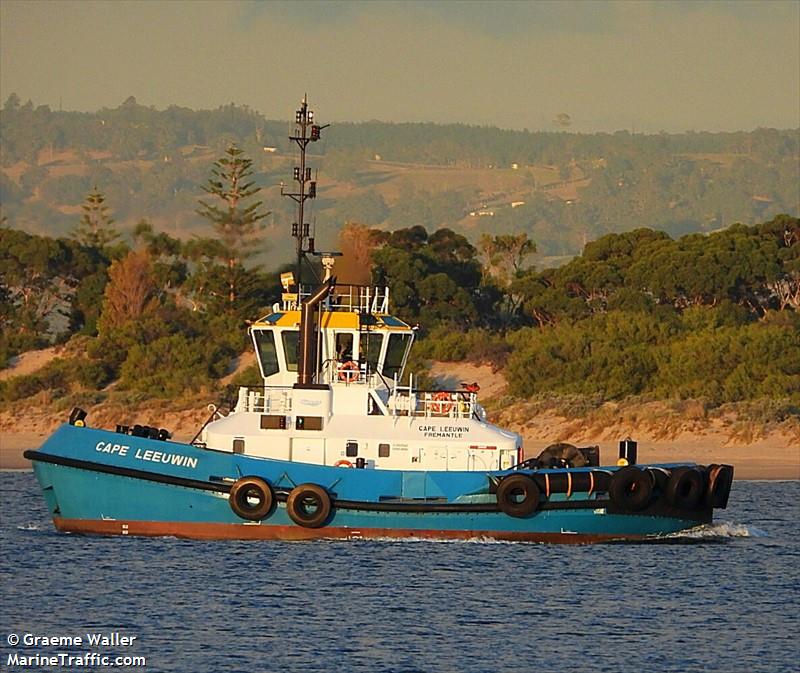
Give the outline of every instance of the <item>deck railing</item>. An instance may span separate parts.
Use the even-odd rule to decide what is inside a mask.
[[[320,304],[324,311],[341,311],[367,313],[389,314],[389,287],[384,287],[344,284],[337,284],[333,288],[328,298]],[[281,306],[283,311],[292,310],[299,310],[301,303],[313,293],[314,289],[301,286],[299,294],[296,292],[283,294]]]
[[[390,397],[388,407],[392,414],[398,416],[428,417],[441,418],[471,418],[475,416],[481,416],[482,407],[477,403],[477,394],[473,392],[459,391],[419,391],[411,390],[407,389],[396,389]]]
[[[240,387],[238,401],[236,407],[236,412],[251,412],[280,415],[290,413],[292,406],[292,387],[277,387],[271,386],[269,387]]]

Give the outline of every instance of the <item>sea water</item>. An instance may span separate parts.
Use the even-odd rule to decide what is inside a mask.
[[[0,472],[0,670],[112,670],[91,664],[85,667],[14,665],[21,655],[68,653],[145,657],[147,668],[119,667],[113,670],[177,671],[186,673],[327,671],[378,672],[609,671],[771,673],[798,671],[798,616],[800,612],[800,482],[735,482],[729,505],[713,526],[656,543],[561,546],[524,543],[403,541],[231,542],[188,541],[171,538],[90,537],[55,533],[34,476],[29,472]],[[82,637],[81,645],[9,645],[9,636]],[[87,645],[86,636],[136,637],[127,644]]]

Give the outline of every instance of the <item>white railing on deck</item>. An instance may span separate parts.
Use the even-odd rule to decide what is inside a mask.
[[[389,314],[389,287],[381,287],[350,285],[336,285],[328,298],[321,305],[325,311],[340,311],[385,314]],[[287,293],[283,295],[282,310],[299,310],[301,302],[311,295],[313,289],[307,290],[302,286],[299,295],[295,293]]]
[[[292,387],[260,387],[256,388],[240,387],[238,401],[236,407],[236,412],[250,412],[272,414],[286,414],[290,412],[292,407]]]
[[[410,380],[408,386],[400,386],[396,379],[394,388],[388,402],[388,406],[391,413],[396,416],[428,417],[441,418],[471,418],[474,414],[482,418],[482,409],[477,401],[477,394],[473,392],[461,391],[415,391]]]

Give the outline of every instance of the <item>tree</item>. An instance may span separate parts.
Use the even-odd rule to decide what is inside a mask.
[[[523,300],[523,296],[512,291],[512,283],[520,276],[525,258],[536,251],[536,244],[529,239],[526,233],[517,234],[495,235],[483,234],[480,239],[479,245],[485,259],[484,274],[489,277],[484,279],[486,286],[494,282],[502,294],[502,298],[498,303],[500,324],[505,327],[513,320],[518,313]]]
[[[101,249],[109,247],[119,239],[119,233],[111,226],[115,220],[110,216],[109,208],[105,203],[105,196],[99,191],[95,185],[93,189],[87,196],[82,206],[83,213],[78,224],[73,231],[72,237],[84,245]]]
[[[7,111],[14,112],[18,110],[20,106],[20,99],[18,95],[13,91],[9,96],[4,104],[4,110]]]
[[[254,248],[258,243],[264,226],[260,221],[270,213],[260,211],[263,201],[250,201],[261,189],[248,179],[252,176],[252,160],[245,157],[243,151],[231,143],[223,157],[216,161],[207,185],[202,188],[221,202],[221,206],[200,200],[201,207],[197,212],[211,222],[222,245],[225,264],[227,269],[226,276],[228,287],[228,301],[232,306],[236,301],[238,292],[237,280],[241,275],[241,267],[244,260],[256,252]]]
[[[342,253],[343,259],[337,268],[341,267],[341,273],[337,273],[341,282],[347,282],[366,285],[370,283],[371,277],[372,253],[386,237],[386,233],[355,222],[347,222],[339,232],[339,249]]]
[[[536,252],[536,244],[529,239],[526,233],[489,236],[487,233],[481,236],[479,245],[486,261],[486,270],[506,287],[510,284],[511,280],[517,276],[521,270],[526,257]]]
[[[476,251],[464,237],[448,229],[441,229],[429,236],[423,226],[397,230],[387,237],[383,246],[373,251],[373,278],[376,284],[389,287],[393,306],[400,316],[411,321],[422,320],[429,329],[441,323],[464,328],[475,325],[486,319],[486,312],[481,313],[478,307],[482,300],[480,266],[475,258]]]
[[[113,263],[108,271],[109,281],[105,288],[101,321],[102,331],[113,330],[141,317],[157,305],[156,288],[150,255],[147,251],[130,251],[127,256]]]

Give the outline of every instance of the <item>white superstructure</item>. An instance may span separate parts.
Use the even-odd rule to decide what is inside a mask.
[[[407,470],[478,470],[507,469],[521,460],[521,437],[486,422],[486,413],[477,400],[477,389],[416,391],[412,380],[402,386],[404,369],[414,338],[414,329],[388,312],[388,290],[379,288],[332,285],[313,316],[314,343],[303,384],[297,370],[302,367],[301,306],[309,297],[303,294],[284,294],[283,303],[275,305],[271,313],[249,327],[264,383],[256,388],[241,388],[233,411],[205,425],[199,439],[209,448],[307,463]]]

